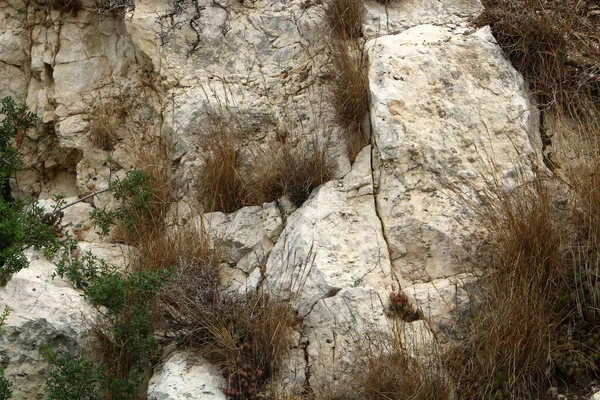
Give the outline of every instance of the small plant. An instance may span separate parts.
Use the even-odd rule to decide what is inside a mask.
[[[127,172],[126,178],[118,181],[112,185],[112,190],[114,198],[122,203],[114,210],[110,211],[105,209],[92,211],[90,217],[99,229],[101,234],[105,236],[109,234],[111,226],[116,223],[124,230],[125,234],[132,238],[139,234],[141,230],[148,227],[144,226],[152,223],[152,213],[154,209],[153,193],[155,190],[152,184],[152,178],[141,170],[132,170]]]
[[[101,394],[102,374],[100,370],[92,361],[80,356],[62,356],[47,347],[43,347],[41,351],[44,358],[50,365],[50,370],[46,376],[46,385],[48,389],[48,400],[102,400],[103,398]]]
[[[13,394],[11,387],[12,387],[12,383],[4,377],[4,370],[2,366],[0,366],[0,400],[3,400],[11,398]]]
[[[0,400],[8,399],[11,398],[13,393],[11,388],[12,384],[4,375],[4,369],[0,364]],[[0,334],[3,334],[2,328],[5,324],[6,319],[12,311],[11,307],[5,306],[0,316]]]
[[[406,322],[412,322],[423,318],[421,311],[416,309],[410,302],[409,297],[403,292],[401,291],[397,293],[390,293],[389,298],[389,305],[386,314],[388,318],[392,318],[397,317]]]
[[[69,281],[77,288],[84,289],[88,287],[91,282],[98,277],[101,272],[111,271],[112,272],[117,270],[113,267],[108,265],[104,260],[99,258],[89,251],[80,256],[78,253],[77,244],[74,239],[67,237],[63,242],[62,253],[56,264],[56,270],[52,277],[58,276],[62,278],[66,276]]]

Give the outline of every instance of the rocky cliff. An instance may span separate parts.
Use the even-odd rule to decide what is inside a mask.
[[[332,74],[324,5],[310,0],[227,0],[139,1],[134,4],[99,5],[86,0],[77,9],[61,7],[60,2],[7,0],[0,3],[0,98],[9,95],[23,102],[43,119],[37,129],[29,131],[20,148],[28,168],[12,182],[13,194],[37,197],[43,202],[60,193],[70,201],[106,188],[142,160],[172,170],[170,218],[184,224],[202,224],[222,245],[223,280],[235,291],[260,289],[290,301],[302,322],[295,327],[294,342],[278,381],[290,393],[319,393],[341,384],[360,359],[362,339],[388,333],[395,321],[386,314],[391,293],[403,292],[425,317],[402,325],[406,341],[422,347],[453,333],[454,322],[469,301],[466,290],[483,264],[477,263],[477,251],[487,233],[466,200],[477,201],[477,192],[492,183],[506,191],[543,169],[538,113],[523,78],[509,65],[488,27],[476,28],[469,23],[483,8],[477,0],[366,2],[361,41],[368,81],[368,109],[362,129],[369,138],[353,160],[347,155],[344,129],[332,122],[333,109],[328,99]],[[286,198],[243,208],[231,213],[201,212],[205,140],[214,110],[226,110],[228,117],[245,125],[237,152],[244,158],[283,136],[298,142],[319,139],[335,162],[331,180],[312,191],[304,203],[291,206]],[[40,344],[51,343],[69,348],[86,339],[85,321],[91,311],[76,289],[59,278],[51,279],[52,265],[32,252],[31,267],[18,273],[0,293],[0,303],[13,307],[1,338],[3,363],[17,399],[44,398],[44,363],[36,350]],[[147,393],[150,399],[226,398],[220,389],[226,385],[215,368],[192,352],[176,350],[157,365]],[[83,246],[118,264],[124,264],[122,245],[105,243],[93,230],[86,213],[113,200],[106,192],[65,211],[64,221]]]

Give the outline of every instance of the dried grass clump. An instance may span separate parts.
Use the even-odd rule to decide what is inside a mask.
[[[119,130],[124,127],[126,115],[126,99],[124,95],[120,95],[105,99],[100,97],[95,99],[88,113],[90,121],[89,134],[93,144],[103,150],[112,150],[119,139]]]
[[[368,361],[363,387],[365,392],[363,399],[381,400],[392,399],[438,400],[448,400],[453,398],[454,388],[449,377],[438,362],[425,361],[413,358],[408,355],[406,349],[395,351],[390,355],[372,359]]]
[[[600,109],[600,18],[593,14],[593,2],[572,0],[559,1],[547,0],[484,0],[485,11],[474,21],[480,26],[489,24],[496,38],[511,62],[532,86],[542,107],[556,110],[568,115],[575,115],[590,120]]]
[[[331,80],[327,99],[333,113],[333,123],[343,129],[346,133],[349,158],[353,161],[358,153],[368,142],[369,138],[363,128],[363,120],[368,108],[368,84],[366,55],[364,51],[364,44],[361,39],[364,14],[362,0],[332,0],[324,11],[324,19],[329,28],[328,45],[330,60],[329,64]]]
[[[466,340],[450,354],[449,361],[459,385],[468,398],[535,398],[545,391],[552,380],[558,379],[568,386],[595,374],[600,366],[600,345],[597,325],[600,318],[600,283],[597,278],[600,271],[598,225],[600,214],[600,198],[596,193],[600,187],[600,166],[595,155],[590,158],[580,160],[577,168],[562,170],[560,179],[538,179],[524,183],[509,194],[494,189],[486,193],[477,207],[483,225],[490,227],[490,241],[493,245],[487,254],[493,272],[481,282],[486,295],[481,304],[471,309],[471,319]]]
[[[290,140],[284,143],[278,142],[270,142],[266,150],[257,150],[254,154],[250,166],[244,173],[247,196],[246,203],[259,205],[264,203],[273,201],[284,195],[297,205],[301,205],[309,196],[313,189],[328,181],[332,178],[333,166],[326,147],[320,143],[317,138],[307,143],[301,143],[295,147]]]
[[[364,361],[357,370],[353,372],[349,382],[324,396],[328,400],[341,399],[348,400],[377,400],[400,399],[429,400],[449,400],[454,398],[455,387],[450,376],[446,371],[442,361],[441,350],[436,343],[416,343],[422,340],[416,336],[408,340],[406,334],[410,327],[401,322],[393,326],[390,333],[378,338],[370,338],[368,343],[364,343]]]
[[[160,304],[168,329],[176,334],[178,342],[198,349],[203,356],[221,368],[227,380],[227,386],[224,391],[230,399],[255,399],[265,388],[267,382],[277,374],[280,364],[291,345],[291,330],[296,320],[295,313],[289,304],[279,302],[260,292],[250,292],[244,295],[227,292],[219,288],[217,271],[211,263],[197,264],[184,263],[179,266],[176,279],[164,289],[160,299]]]
[[[297,144],[292,140],[268,142],[265,148],[257,148],[243,161],[239,150],[244,131],[239,124],[221,117],[211,119],[210,129],[201,143],[204,164],[201,173],[201,196],[207,209],[213,211],[232,212],[244,206],[257,205],[273,201],[286,194],[299,207],[308,197],[312,190],[331,179],[333,167],[327,148],[317,139]]]
[[[206,209],[212,211],[233,212],[245,205],[246,192],[244,184],[240,175],[240,161],[238,151],[243,132],[236,120],[217,114],[208,114],[206,129],[200,144],[203,156],[203,165],[200,177],[201,190],[200,194]]]
[[[352,161],[361,149],[367,144],[369,139],[362,126],[364,117],[368,110],[368,79],[366,69],[367,61],[362,45],[341,40],[333,39],[329,46],[331,57],[331,79],[328,99],[334,114],[333,119],[335,124],[343,128],[347,136],[347,144],[349,157]]]
[[[362,27],[364,19],[364,8],[362,0],[330,0],[324,11],[324,18],[326,23],[329,28],[331,35],[337,39],[346,40],[359,39],[362,35]]]

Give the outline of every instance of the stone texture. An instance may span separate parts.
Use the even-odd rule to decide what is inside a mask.
[[[84,344],[88,325],[86,321],[90,321],[93,315],[92,311],[80,292],[74,289],[69,282],[63,279],[51,277],[55,269],[54,265],[35,252],[27,252],[30,266],[14,275],[4,288],[0,288],[0,307],[8,306],[13,309],[0,336],[0,352],[2,363],[6,367],[5,375],[13,384],[14,399],[26,399],[45,398],[45,375],[46,365],[39,351],[40,345],[49,345],[54,349],[72,353]]]
[[[163,365],[159,367],[149,382],[148,395],[148,400],[179,400],[183,399],[194,400],[226,400],[227,396],[221,390],[226,387],[226,382],[223,378],[218,370],[208,362],[192,352],[184,351],[176,351],[165,360]]]
[[[244,272],[249,273],[255,268],[264,263],[269,253],[283,228],[283,222],[277,203],[266,203],[263,207],[257,206],[245,207],[233,213],[227,214],[219,212],[203,214],[204,225],[212,240],[219,245],[222,252],[224,262],[235,265]]]
[[[397,35],[383,37],[369,42],[370,70],[369,74],[373,136],[378,150],[375,167],[378,177],[377,205],[390,250],[394,269],[404,287],[416,282],[425,282],[455,275],[461,271],[461,264],[467,261],[477,244],[477,232],[482,230],[464,199],[477,202],[475,189],[491,183],[507,191],[522,179],[532,176],[536,166],[542,165],[538,150],[541,146],[537,132],[538,117],[525,89],[524,81],[504,58],[488,27],[469,35],[459,34],[447,28],[430,25],[421,25]]]
[[[370,287],[382,290],[393,285],[387,249],[375,208],[370,164],[371,150],[367,145],[358,156],[352,170],[343,180],[330,182],[315,190],[303,206],[289,216],[285,227],[270,255],[265,268],[263,286],[271,292],[283,297],[292,299],[301,315],[306,315],[319,300],[333,296],[343,288]]]
[[[363,28],[365,36],[370,39],[376,37],[396,34],[415,26],[427,24],[452,28],[460,27],[465,30],[470,30],[468,22],[482,11],[483,7],[480,0],[403,0],[384,4],[377,2],[365,2],[366,13]]]

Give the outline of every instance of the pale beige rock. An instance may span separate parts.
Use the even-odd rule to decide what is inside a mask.
[[[312,195],[301,207],[288,217],[286,225],[268,259],[264,275],[263,287],[275,294],[293,300],[301,316],[306,315],[319,300],[333,296],[343,288],[367,287],[382,290],[393,286],[387,247],[375,208],[370,164],[371,148],[367,145],[358,156],[352,170],[343,180],[330,182],[315,190]]]
[[[47,366],[38,350],[41,345],[50,345],[53,349],[73,353],[85,343],[88,321],[92,320],[93,312],[79,291],[75,290],[67,280],[56,277],[51,279],[56,266],[44,259],[40,252],[27,252],[30,266],[14,275],[5,287],[0,289],[0,307],[8,306],[13,309],[0,336],[0,352],[3,362],[8,362],[8,366],[5,370],[5,375],[13,384],[14,399],[26,399],[45,398],[46,393],[45,382],[45,373]]]
[[[278,238],[283,228],[283,221],[277,203],[266,203],[262,206],[245,207],[231,214],[224,214],[220,212],[208,213],[203,215],[203,223],[196,222],[198,230],[205,229],[212,240],[222,253],[222,261],[237,268],[247,275],[265,263],[266,259]]]
[[[402,1],[394,1],[384,4],[369,1],[364,3],[366,12],[363,30],[366,37],[370,39],[376,37],[396,34],[413,27],[426,24],[455,28],[460,27],[466,31],[472,30],[467,23],[483,10],[480,0],[404,0]]]
[[[148,400],[178,400],[182,399],[195,400],[226,400],[227,398],[222,390],[226,387],[226,383],[219,370],[208,362],[191,351],[175,351],[168,358],[157,370],[150,380],[148,390]]]
[[[509,190],[522,180],[531,177],[536,167],[542,165],[539,154],[540,142],[537,130],[538,117],[520,76],[504,58],[488,28],[483,28],[471,35],[457,34],[447,28],[428,25],[421,25],[394,36],[387,36],[369,42],[370,68],[369,74],[373,135],[379,154],[377,168],[379,177],[377,199],[378,208],[391,254],[393,267],[403,286],[453,276],[461,271],[461,265],[473,254],[482,230],[462,196],[477,201],[476,194],[471,187],[479,187],[496,182],[501,189]],[[455,187],[464,195],[458,196],[450,187]]]

